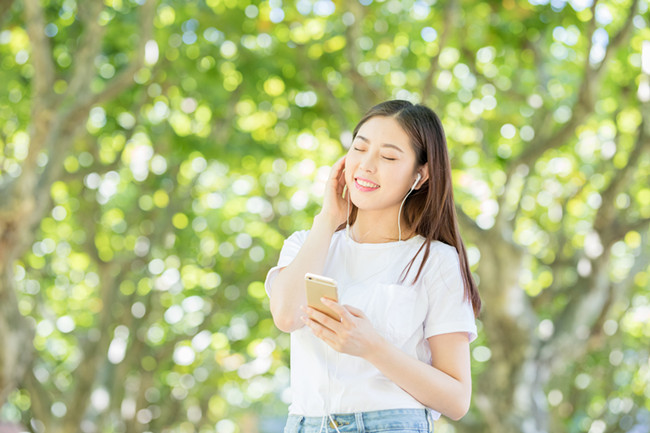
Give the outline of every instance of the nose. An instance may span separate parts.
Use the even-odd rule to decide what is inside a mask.
[[[374,151],[365,152],[361,159],[359,166],[362,170],[371,173],[375,171],[376,167],[376,160],[377,156]]]

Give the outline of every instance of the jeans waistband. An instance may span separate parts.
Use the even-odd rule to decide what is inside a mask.
[[[340,413],[331,415],[332,421],[327,415],[323,423],[323,417],[293,415],[289,415],[287,426],[292,425],[296,426],[301,425],[307,428],[319,428],[324,423],[325,427],[322,431],[333,432],[337,431],[331,425],[333,419],[340,431],[352,431],[379,430],[389,428],[404,428],[417,429],[421,431],[432,431],[432,425],[431,425],[425,409],[390,409],[388,410],[370,411],[355,413]]]

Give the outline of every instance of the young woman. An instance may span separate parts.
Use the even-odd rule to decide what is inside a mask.
[[[274,320],[280,330],[291,333],[291,383],[292,399],[285,433],[348,432],[424,432],[433,430],[430,418],[437,419],[441,413],[457,421],[467,412],[471,398],[470,343],[476,336],[475,317],[480,309],[480,299],[470,271],[465,249],[459,233],[453,198],[450,165],[443,128],[436,113],[424,106],[394,99],[371,108],[355,128],[349,153],[332,166],[321,211],[314,219],[311,230],[296,232],[285,241],[277,266],[270,270],[265,283]],[[337,280],[339,302],[322,298],[323,302],[341,317],[337,320],[306,306],[305,273],[319,274]]]

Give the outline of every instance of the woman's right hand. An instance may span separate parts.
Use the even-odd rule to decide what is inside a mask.
[[[328,179],[326,185],[324,196],[323,205],[319,216],[325,219],[328,223],[333,225],[334,229],[346,222],[348,215],[348,193],[347,189],[344,197],[343,194],[345,183],[345,155],[333,165]]]

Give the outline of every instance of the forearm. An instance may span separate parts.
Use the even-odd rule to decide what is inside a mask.
[[[336,229],[335,224],[322,215],[317,215],[306,240],[294,260],[278,274],[271,286],[270,307],[276,326],[284,332],[290,332],[304,326],[300,320],[300,312],[299,307],[306,304],[306,298],[304,286],[304,274],[309,273],[322,274],[325,265],[332,236]]]
[[[437,411],[454,420],[460,419],[468,410],[471,397],[471,382],[469,378],[464,381],[453,377],[433,366],[408,355],[381,337],[375,346],[364,358],[371,363],[389,379],[424,405]]]

